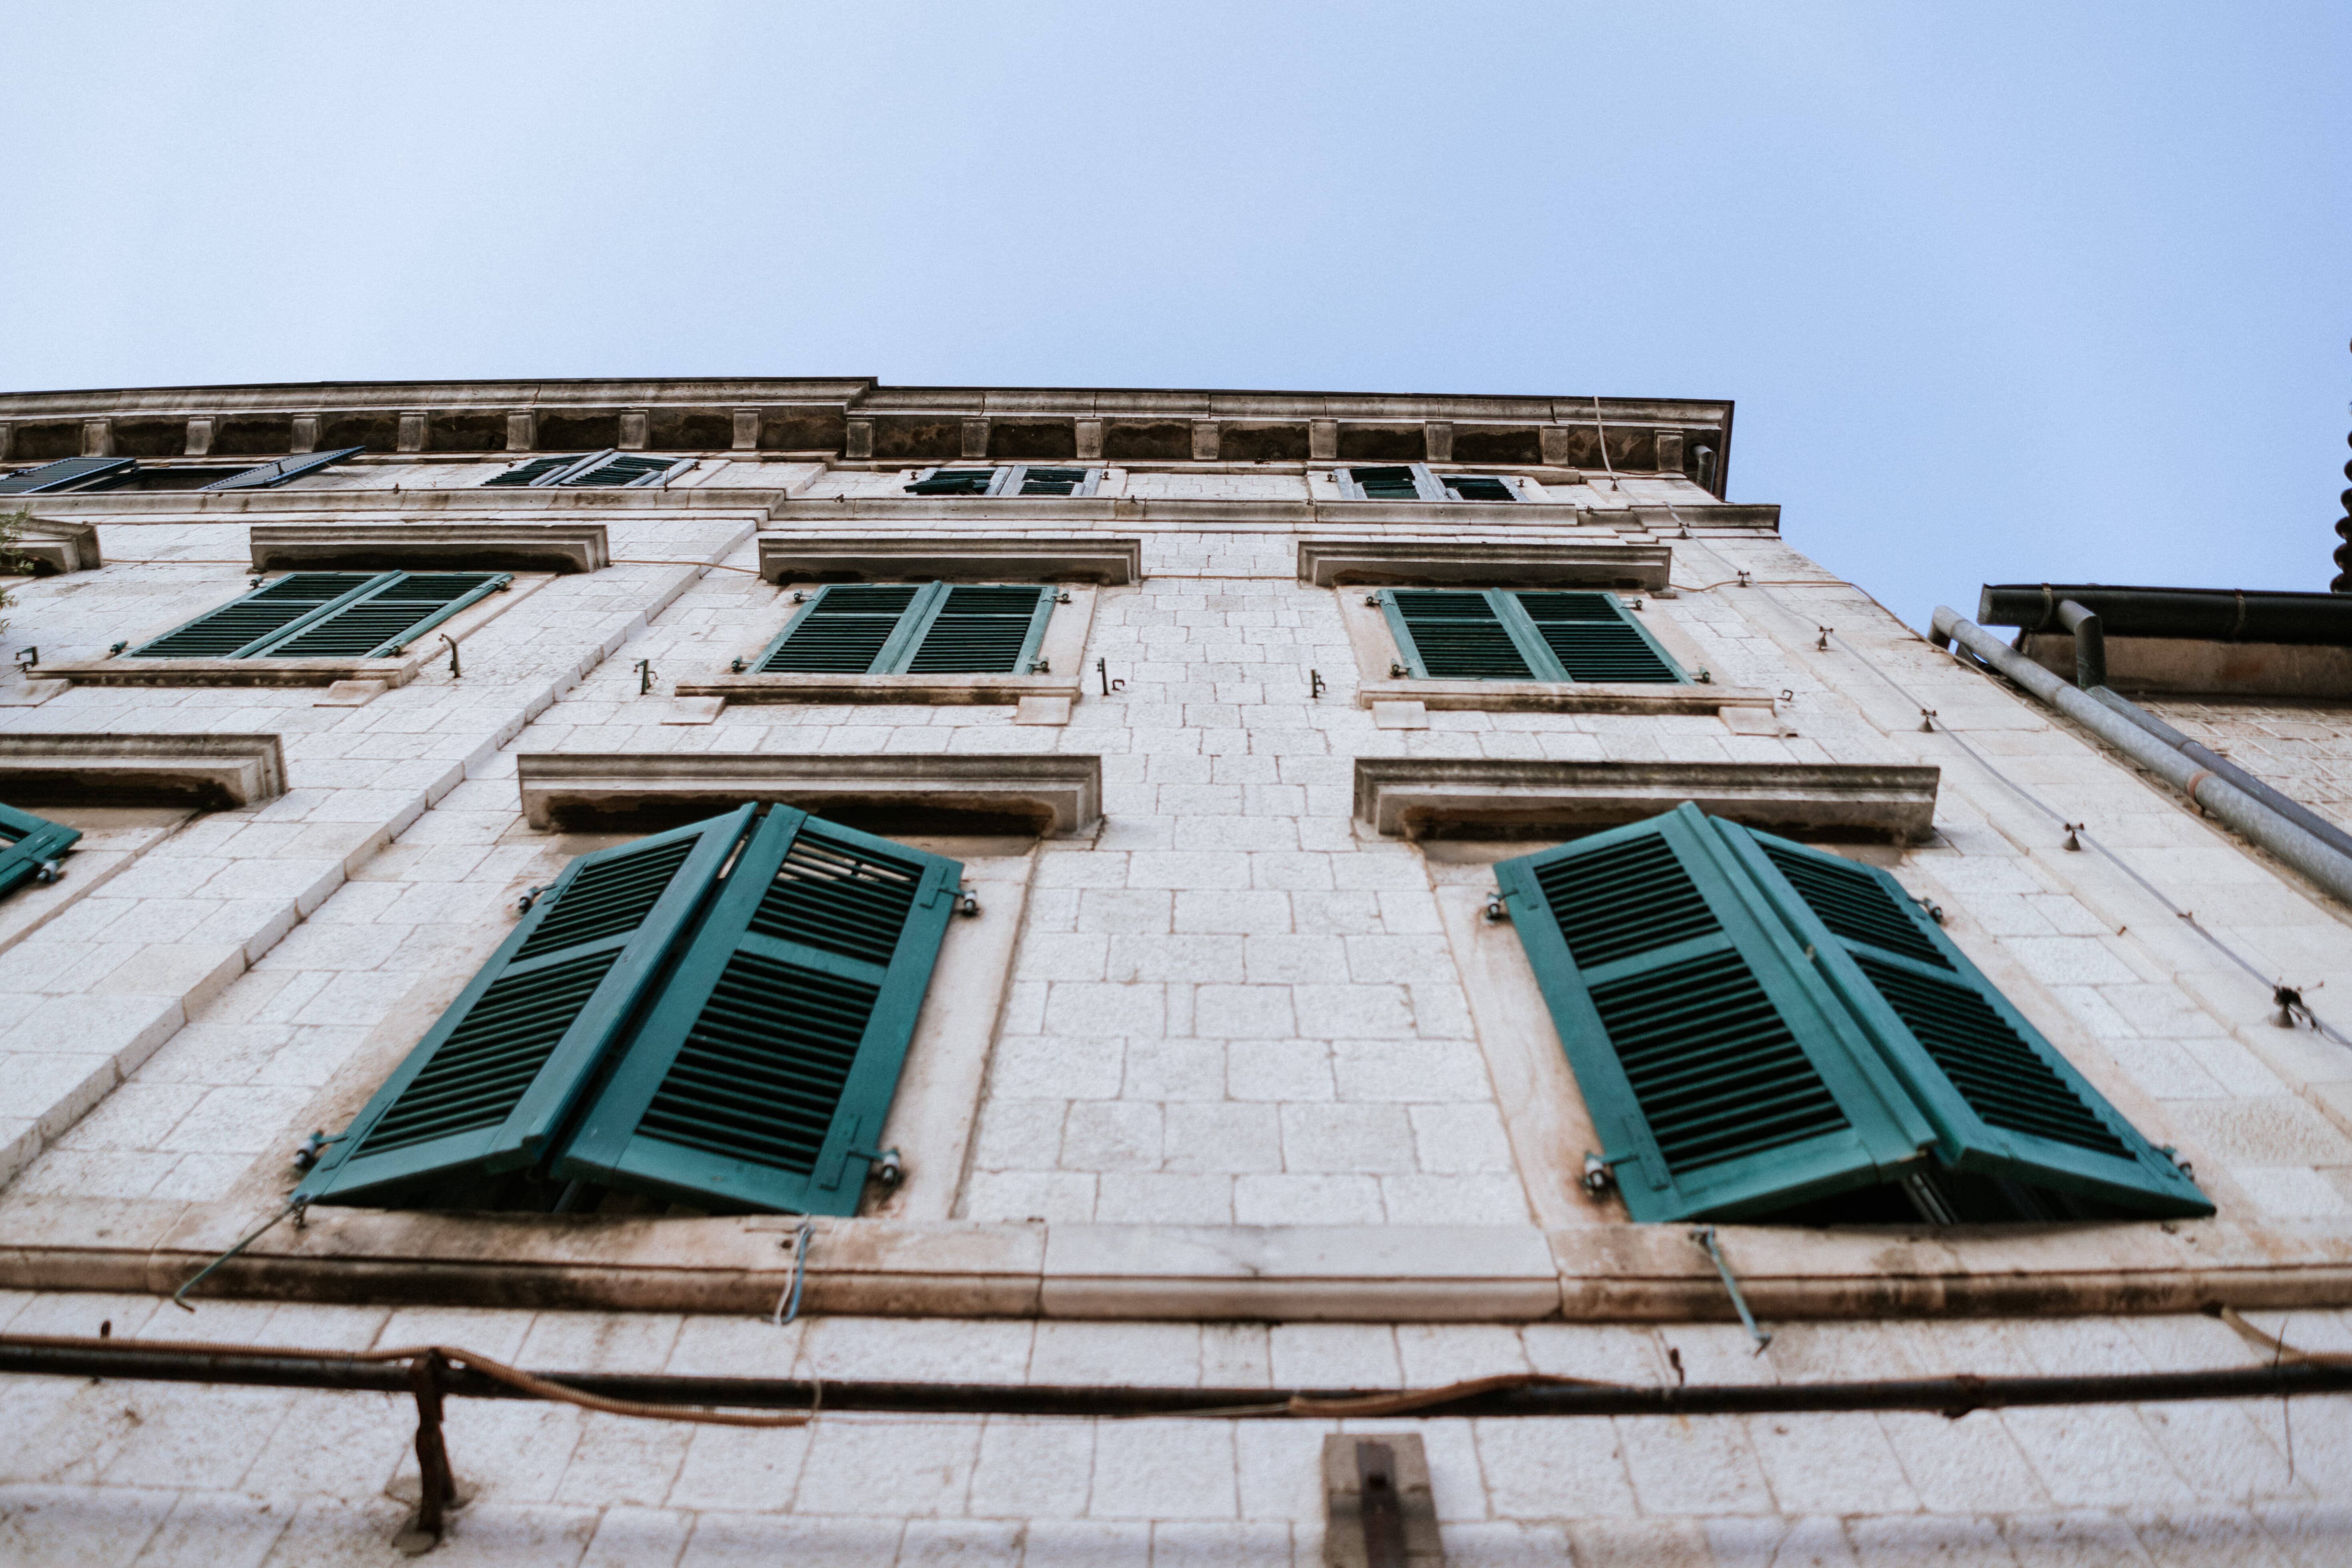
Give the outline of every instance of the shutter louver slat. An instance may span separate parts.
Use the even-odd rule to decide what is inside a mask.
[[[1760,848],[1834,934],[1949,970],[1952,966],[1898,906],[1892,904],[1874,877],[1864,869],[1813,853],[1800,852],[1768,839],[1759,839]]]
[[[866,1165],[851,1153],[879,1135],[945,927],[960,866],[780,806],[773,808],[730,875],[727,887],[634,1046],[600,1094],[557,1166],[558,1173],[733,1207],[845,1215],[855,1213]]]
[[[834,584],[821,589],[817,596],[787,627],[754,668],[761,673],[813,673],[863,674],[872,672],[920,589],[914,585]]]
[[[391,1201],[449,1179],[484,1176],[533,1163],[561,1125],[687,931],[722,865],[751,822],[752,807],[575,859],[385,1083],[299,1191],[318,1202],[362,1204]]]
[[[1043,600],[1050,603],[1050,591],[1034,587],[957,586],[948,588],[938,613],[924,632],[906,668],[912,673],[1023,673],[1023,653],[1030,646]]]
[[[1423,673],[1431,679],[1529,679],[1535,674],[1483,593],[1437,590],[1394,590],[1388,596],[1408,636]]]
[[[385,580],[388,574],[360,573],[294,573],[129,651],[126,658],[235,658],[342,599]]]

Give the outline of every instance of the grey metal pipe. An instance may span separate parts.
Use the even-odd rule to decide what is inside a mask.
[[[2101,616],[2109,634],[2127,637],[2169,637],[2222,641],[2335,646],[2352,644],[2352,596],[2325,593],[2069,584],[1985,584],[1981,589],[1978,620],[1988,626],[2013,626],[2029,632],[2052,633],[2061,629],[2057,605],[2069,599]]]
[[[2104,626],[2100,616],[2070,598],[2058,605],[2058,620],[2074,637],[2076,657],[2076,685],[2086,691],[2107,684]]]
[[[1975,657],[2185,794],[2200,808],[2310,879],[2337,899],[2352,905],[2352,858],[2210,768],[2192,759],[2100,701],[2060,679],[1992,634],[1946,606],[1937,607],[1929,638],[1940,647],[1955,641]]]
[[[2089,690],[2089,695],[2204,767],[2244,791],[2348,858],[2352,858],[2352,835],[2227,759],[2176,730],[2112,689],[2103,686]]]

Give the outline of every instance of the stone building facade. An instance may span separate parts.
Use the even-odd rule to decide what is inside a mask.
[[[2323,1019],[2352,980],[2345,909],[2023,694],[1929,643],[1780,538],[1778,508],[1727,502],[1731,406],[1698,401],[899,388],[841,380],[163,388],[0,397],[1,504],[29,511],[5,639],[22,672],[0,689],[0,799],[80,837],[0,901],[0,1332],[355,1349],[445,1343],[531,1369],[982,1384],[1386,1391],[1525,1372],[1651,1385],[2171,1370],[2256,1363],[2213,1302],[2311,1352],[2352,1349],[2352,1052],[2314,1028],[2279,1026],[2269,981],[2294,984]],[[2352,1400],[2337,1397],[1983,1411],[1597,1417],[1060,1418],[831,1414],[786,1431],[669,1425],[532,1403],[454,1402],[448,1445],[465,1496],[442,1553],[535,1563],[1334,1562],[1326,1439],[1412,1435],[1448,1563],[2340,1563],[2352,1552]],[[655,1184],[504,1178],[314,1205],[255,1242],[174,1311],[169,1294],[352,1152],[303,1145],[352,1124],[499,954],[572,863],[748,803],[788,805],[955,866],[953,897],[882,1124],[828,1137],[877,1172],[811,1221]],[[1891,877],[1994,991],[2198,1202],[1959,1215],[1843,1178],[1729,1213],[1632,1218],[1633,1150],[1571,1059],[1507,868],[1683,805]],[[413,1406],[396,1395],[17,1376],[0,1381],[0,1555],[26,1562],[384,1562],[417,1497]],[[838,586],[1037,584],[1034,634],[992,668],[772,658]],[[308,573],[381,594],[394,572],[488,585],[404,642],[323,652],[144,651],[222,606]],[[2341,819],[2344,706],[2186,695],[2163,710]],[[1534,597],[1477,613],[1522,667],[1448,663],[1439,628],[1475,591],[1570,596],[1664,677],[1594,666]],[[1692,1222],[1710,1217],[1728,1271],[1770,1338],[1759,1348]]]

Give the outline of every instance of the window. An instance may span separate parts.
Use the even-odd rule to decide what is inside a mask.
[[[299,572],[289,574],[128,651],[127,658],[219,659],[327,658],[354,659],[389,657],[434,626],[513,582],[509,574],[478,573],[366,573]]]
[[[1669,814],[1496,866],[1501,892],[1633,1219],[1744,1218],[1967,1221],[2211,1215],[2213,1206],[2166,1152],[2152,1147],[1980,973],[1887,872],[1703,814],[1687,803]]]
[[[940,468],[920,471],[914,481],[903,487],[907,494],[932,496],[1087,496],[1096,494],[1104,471],[1100,468],[1013,465],[966,468]]]
[[[949,584],[936,582],[925,584],[828,584],[818,589],[751,667],[758,674],[1043,674],[1037,653],[1054,606],[1067,595],[1043,585]]]
[[[1441,501],[1523,501],[1530,500],[1524,479],[1515,476],[1454,474],[1438,475],[1424,464],[1346,467],[1335,470],[1335,478],[1345,499]]]
[[[365,1205],[467,1201],[504,1172],[667,1195],[720,1210],[852,1215],[856,1207],[961,884],[961,864],[780,806],[745,805],[726,816],[574,858],[344,1132],[299,1190],[315,1202]]]
[[[484,480],[484,488],[646,488],[658,486],[693,468],[696,460],[607,450],[583,456],[575,454],[533,458]]]
[[[65,459],[0,478],[0,494],[51,494],[122,489],[222,491],[275,488],[360,454],[365,448],[353,447],[324,452],[292,456],[255,466],[214,465],[144,468],[132,458],[83,458]]]
[[[10,891],[26,880],[55,881],[59,874],[58,860],[82,836],[80,831],[5,805],[0,805],[0,893]]]
[[[1687,683],[1688,678],[1646,627],[1632,616],[1614,594],[1596,591],[1405,589],[1382,589],[1373,595],[1399,650],[1391,678],[1597,682]]]

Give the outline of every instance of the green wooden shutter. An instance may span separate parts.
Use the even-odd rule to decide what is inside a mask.
[[[395,655],[410,642],[471,605],[513,582],[510,574],[481,573],[388,573],[362,594],[238,657],[371,658]]]
[[[1499,477],[1474,475],[1445,475],[1441,482],[1449,499],[1464,501],[1516,502],[1521,498],[1507,479]]]
[[[251,657],[269,642],[310,624],[372,590],[388,585],[398,574],[338,573],[293,573],[128,651],[128,658],[226,658]]]
[[[1643,625],[1625,609],[1614,595],[1603,592],[1521,591],[1509,595],[1559,665],[1564,679],[1579,681],[1681,683],[1687,679]]]
[[[204,491],[226,491],[254,489],[276,488],[362,453],[365,447],[354,447],[327,451],[292,456],[266,463],[200,488]]]
[[[1065,496],[1088,493],[1092,487],[1087,483],[1092,470],[1082,467],[1051,467],[1027,466],[1020,470],[1016,492],[1020,496],[1058,495]]]
[[[1919,1164],[1934,1132],[1785,931],[1773,923],[1703,816],[1688,804],[1664,816],[1496,866],[1505,900],[1633,1218],[1644,1221],[1759,1216],[1849,1189],[1887,1183]]]
[[[533,458],[493,476],[485,481],[483,488],[513,487],[535,487],[561,470],[570,468],[582,461],[579,453]]]
[[[898,667],[910,673],[1028,673],[1056,599],[1054,589],[1032,585],[945,585],[929,603],[927,618],[917,621],[914,638]]]
[[[1401,661],[1412,677],[1425,679],[1530,679],[1545,678],[1542,647],[1506,619],[1494,594],[1476,590],[1383,589],[1376,595],[1400,652]]]
[[[829,584],[820,588],[752,665],[757,673],[809,673],[865,674],[884,668],[882,660],[903,627],[919,609],[929,606],[929,584]]]
[[[131,458],[68,458],[0,477],[0,494],[25,494],[106,489],[129,481],[139,465]]]
[[[319,1202],[363,1204],[388,1201],[439,1179],[513,1169],[537,1161],[688,929],[728,857],[751,824],[752,806],[723,816],[575,858],[361,1112],[298,1191]]]
[[[41,874],[44,867],[58,858],[82,836],[80,831],[6,805],[0,805],[0,893],[4,893]]]
[[[991,494],[997,479],[997,470],[993,468],[952,469],[943,468],[935,469],[902,488],[906,493],[916,495],[962,495],[983,496]]]
[[[2172,1161],[2151,1145],[2000,993],[1885,871],[1729,823],[1715,825],[1791,925],[1823,954],[1822,968],[1938,1131],[1938,1158],[1952,1171],[2095,1199],[2145,1213],[2171,1216],[2210,1215],[2214,1206]]]
[[[624,488],[649,486],[656,483],[682,460],[672,458],[615,453],[577,473],[552,481],[557,488]]]
[[[880,1135],[960,882],[960,864],[776,805],[743,852],[696,940],[556,1164],[556,1175],[677,1195],[719,1207],[852,1215]]]

